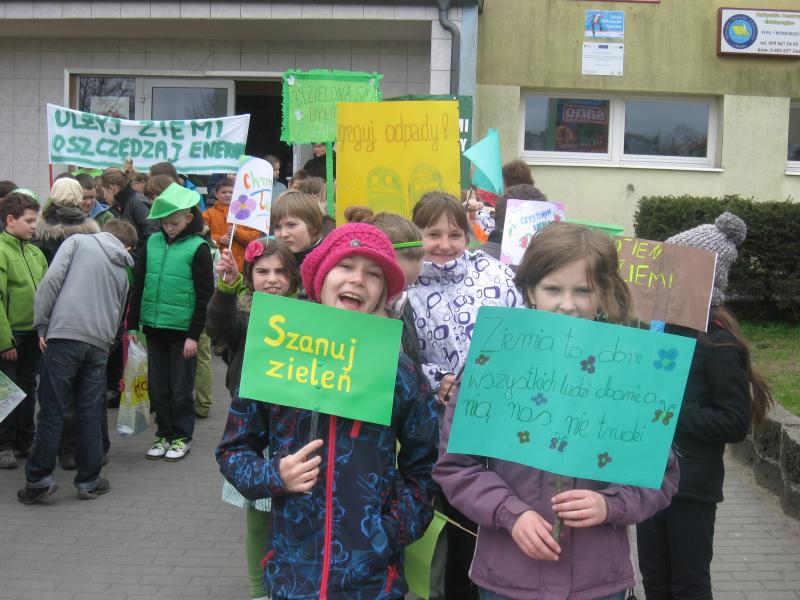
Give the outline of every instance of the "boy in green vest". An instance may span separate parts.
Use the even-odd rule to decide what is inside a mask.
[[[34,315],[33,307],[36,290],[47,268],[47,262],[42,252],[30,242],[34,234],[39,206],[32,193],[27,190],[18,189],[11,192],[0,201],[0,217],[5,229],[0,235],[0,370],[27,395],[6,418],[0,422],[0,469],[12,469],[17,467],[17,457],[27,456],[34,439],[34,424],[36,381],[41,353],[37,334],[33,327]]]
[[[207,305],[213,293],[213,268],[210,248],[201,236],[203,221],[197,207],[199,195],[173,182],[155,199],[148,218],[160,220],[162,231],[151,236],[135,269],[128,322],[129,336],[136,341],[140,323],[147,338],[148,360],[148,388],[151,405],[156,414],[157,439],[145,455],[149,460],[179,461],[189,452],[195,417],[193,400],[197,350],[197,342],[205,325]]]

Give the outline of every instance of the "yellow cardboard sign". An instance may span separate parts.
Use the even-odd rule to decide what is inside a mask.
[[[410,217],[415,204],[424,193],[434,190],[441,190],[460,197],[460,156],[458,102],[454,101],[402,101],[371,103],[337,103],[337,146],[336,219],[339,224],[345,222],[343,214],[347,207],[355,205],[367,205],[376,212],[385,211],[397,213]]]

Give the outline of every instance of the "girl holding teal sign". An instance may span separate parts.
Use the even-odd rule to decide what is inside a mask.
[[[621,600],[634,583],[627,529],[667,506],[679,483],[676,457],[671,453],[660,490],[565,477],[567,491],[560,492],[561,476],[507,461],[447,453],[446,448],[457,403],[452,399],[447,406],[439,460],[433,473],[450,503],[481,526],[469,577],[480,587],[482,600],[542,598],[569,598],[573,600]],[[602,314],[611,322],[622,323],[630,316],[631,298],[625,283],[617,273],[617,253],[608,235],[578,225],[559,222],[550,224],[532,239],[517,272],[516,281],[529,308],[593,320]]]
[[[236,261],[230,250],[224,248],[216,269],[218,275],[217,288],[208,306],[206,327],[208,335],[224,344],[229,360],[225,383],[234,399],[238,390],[253,293],[258,292],[288,296],[295,296],[299,287],[300,275],[291,252],[281,243],[274,240],[258,239],[249,243],[244,252],[244,274],[239,273]],[[226,480],[222,492],[223,501],[246,509],[247,528],[245,537],[247,566],[252,598],[256,600],[266,600],[261,561],[268,552],[271,520],[269,498],[259,498],[254,501],[246,499]]]
[[[246,499],[271,498],[273,514],[272,548],[265,558],[264,587],[273,600],[293,598],[318,598],[398,600],[408,591],[403,572],[403,548],[422,536],[433,517],[431,501],[435,488],[431,475],[438,437],[438,424],[432,396],[421,374],[407,356],[399,354],[390,425],[386,426],[241,398],[235,390],[224,434],[216,453],[222,474]],[[334,230],[305,260],[300,271],[309,300],[344,310],[373,314],[383,312],[387,300],[401,293],[406,284],[389,239],[379,229],[367,224],[348,224]]]

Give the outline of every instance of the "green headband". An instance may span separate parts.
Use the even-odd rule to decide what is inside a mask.
[[[417,247],[422,247],[423,245],[422,241],[410,241],[408,242],[404,242],[396,243],[392,244],[393,248],[396,249],[412,248]]]

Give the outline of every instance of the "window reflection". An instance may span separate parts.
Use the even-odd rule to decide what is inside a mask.
[[[524,149],[532,151],[542,150],[551,151],[593,153],[608,153],[609,108],[610,100],[528,97],[526,101]]]
[[[227,96],[228,90],[224,88],[170,87],[152,87],[152,120],[192,119],[209,118],[227,116]]]
[[[78,84],[78,110],[101,115],[132,120],[136,119],[135,108],[135,78],[131,77],[99,76],[80,76]]]
[[[788,150],[787,159],[791,161],[800,161],[800,105],[790,107],[789,127]]]
[[[696,157],[707,157],[709,106],[706,102],[651,100],[630,100],[625,102],[625,125],[624,154]]]

